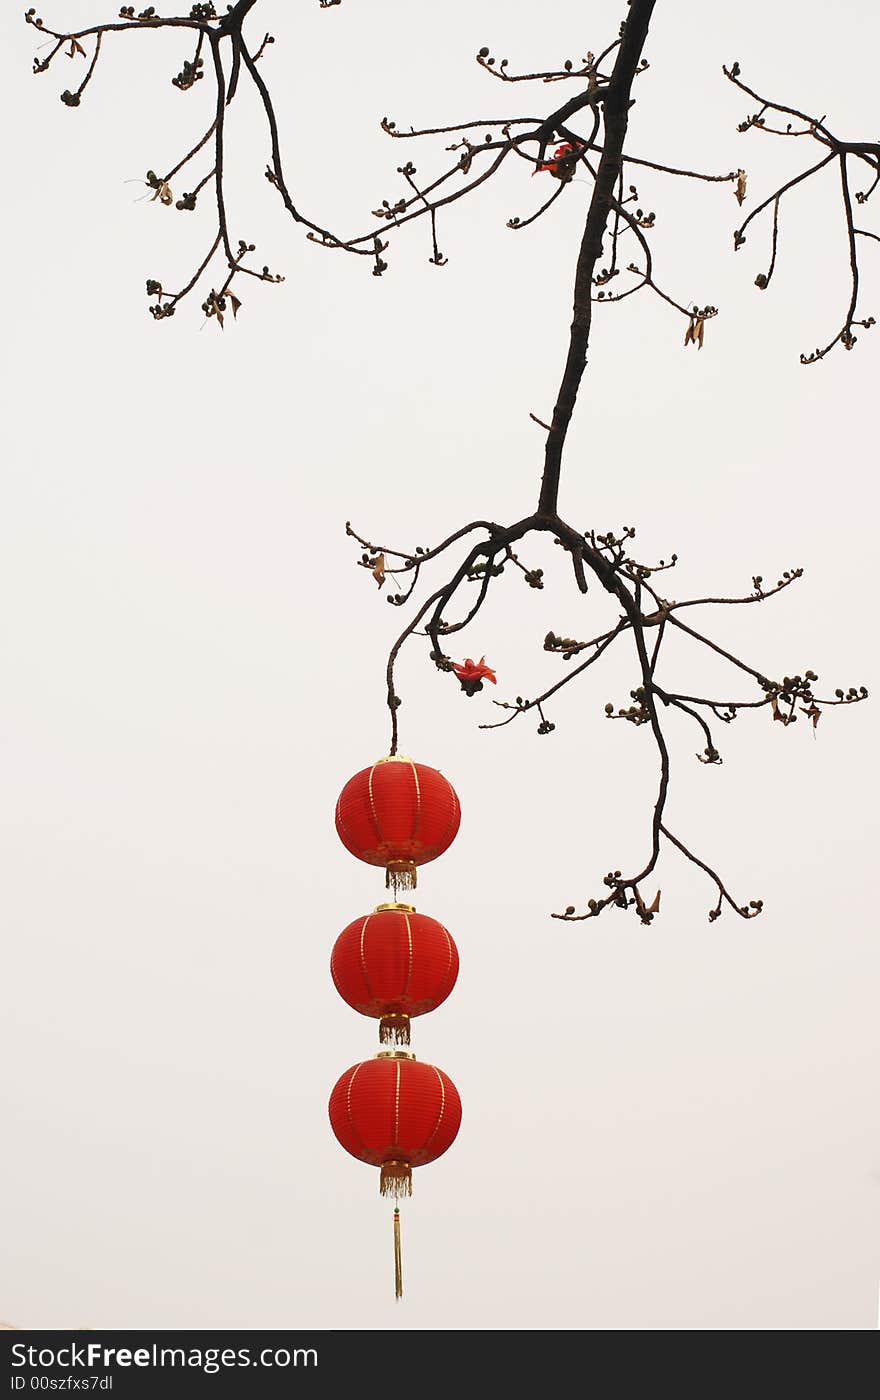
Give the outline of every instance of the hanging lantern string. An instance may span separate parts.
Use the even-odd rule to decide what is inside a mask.
[[[399,1207],[394,1207],[394,1252],[395,1274],[395,1298],[398,1300],[402,1298],[403,1289],[402,1278],[402,1267],[400,1221],[400,1214]]]

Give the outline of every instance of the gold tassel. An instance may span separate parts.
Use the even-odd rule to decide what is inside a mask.
[[[389,1013],[381,1018],[379,1026],[379,1039],[381,1044],[390,1044],[407,1045],[411,1044],[410,1025],[410,1018],[408,1014],[401,1012],[397,1013]]]
[[[394,1250],[395,1272],[395,1299],[401,1299],[403,1292],[400,1223],[400,1215],[399,1208],[395,1206],[394,1211]]]
[[[406,1161],[392,1159],[382,1163],[380,1170],[380,1195],[397,1199],[412,1195],[412,1174],[410,1165]]]
[[[386,867],[386,888],[392,890],[396,902],[401,891],[411,891],[417,887],[417,868],[414,862],[407,860],[391,861]]]

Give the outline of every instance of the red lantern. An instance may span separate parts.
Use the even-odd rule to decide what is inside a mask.
[[[455,791],[445,777],[436,770],[399,755],[392,755],[361,771],[347,782],[337,801],[335,820],[337,831],[344,845],[353,855],[371,865],[386,867],[386,886],[397,892],[416,887],[416,867],[433,860],[447,849],[457,833],[460,822],[460,805]]]
[[[331,957],[331,974],[339,995],[360,1014],[380,1019],[379,1038],[382,1043],[410,1044],[410,1018],[432,1011],[446,999],[456,982],[459,966],[458,950],[450,934],[439,922],[405,904],[387,904],[348,925],[336,940]]]
[[[412,1169],[430,1162],[442,1155],[455,1139],[461,1122],[461,1102],[454,1084],[444,1072],[404,1051],[382,1051],[373,1059],[354,1065],[341,1076],[330,1095],[329,1112],[332,1129],[340,1144],[357,1159],[380,1168],[380,1194],[397,1198],[412,1194]]]

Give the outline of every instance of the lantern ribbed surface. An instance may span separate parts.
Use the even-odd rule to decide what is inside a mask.
[[[329,1099],[330,1122],[339,1143],[354,1157],[373,1166],[405,1169],[408,1178],[409,1169],[429,1163],[444,1153],[455,1139],[461,1122],[461,1102],[454,1084],[446,1074],[434,1066],[397,1052],[388,1052],[350,1067],[338,1080]]]
[[[367,864],[388,868],[396,865],[414,867],[433,861],[448,848],[458,831],[460,822],[460,805],[454,788],[439,771],[400,755],[378,762],[358,773],[346,783],[337,801],[335,819],[338,835],[348,851]],[[401,888],[413,887],[414,871],[412,881],[401,881]]]
[[[336,940],[331,957],[331,973],[335,987],[346,1003],[365,1017],[396,1018],[381,1039],[409,1043],[407,1019],[427,1013],[445,1001],[455,985],[459,968],[458,950],[449,932],[436,920],[405,905],[383,906],[348,925]]]

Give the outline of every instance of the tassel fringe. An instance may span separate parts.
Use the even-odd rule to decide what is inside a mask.
[[[410,1018],[407,1013],[389,1013],[381,1018],[379,1025],[379,1042],[384,1045],[394,1044],[407,1046],[411,1043]]]
[[[410,1165],[406,1161],[390,1160],[383,1163],[380,1169],[380,1194],[384,1197],[388,1197],[397,1200],[412,1196],[412,1174]]]
[[[394,1211],[394,1252],[395,1274],[395,1298],[398,1300],[402,1298],[403,1291],[400,1222],[400,1215],[399,1208],[395,1206]]]
[[[408,892],[414,890],[417,885],[417,867],[413,861],[392,861],[386,867],[386,888],[392,891],[396,902],[401,892]]]

